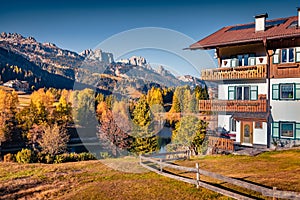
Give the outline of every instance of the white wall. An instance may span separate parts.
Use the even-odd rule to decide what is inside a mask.
[[[255,124],[253,121],[253,144],[263,145],[267,145],[267,123],[263,121],[263,125],[262,129],[255,129]],[[231,115],[219,115],[218,118],[218,125],[219,127],[223,127],[227,130],[230,131],[230,119]],[[236,128],[236,132],[230,132],[236,134],[236,142],[241,142],[241,122],[239,121],[237,121]]]
[[[261,129],[255,129],[255,124],[253,124],[253,143],[256,144],[267,145],[267,123],[265,122],[263,122],[263,128]]]
[[[223,127],[227,130],[229,130],[230,126],[229,128],[229,120],[231,116],[232,115],[218,115],[218,127]]]
[[[258,86],[258,94],[267,94],[267,83],[248,83],[246,84],[219,84],[218,87],[218,99],[222,100],[222,99],[224,100],[228,100],[228,86]]]
[[[272,100],[272,98],[271,98],[271,102],[272,109],[271,111],[274,121],[293,121],[300,122],[300,100]],[[283,79],[271,79],[271,95],[272,97],[272,84],[287,83],[300,83],[300,78],[287,78]]]

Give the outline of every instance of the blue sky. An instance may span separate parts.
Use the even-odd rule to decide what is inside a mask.
[[[95,1],[91,0],[79,1],[34,1],[30,0],[26,1],[20,1],[12,0],[10,1],[2,1],[0,5],[0,32],[16,32],[26,36],[32,36],[41,42],[51,42],[62,48],[78,52],[90,48],[94,48],[102,42],[115,35],[132,29],[146,27],[159,27],[176,31],[185,35],[191,39],[196,41],[212,33],[225,26],[243,23],[253,22],[255,14],[268,13],[270,19],[297,15],[296,7],[300,5],[297,1],[276,0],[228,1],[213,0],[195,1],[179,1],[175,0],[171,1],[162,0],[140,1],[136,0],[132,1]],[[170,55],[163,55],[164,59],[159,58],[159,53],[154,53],[148,50],[142,56],[149,56],[148,61],[154,63],[160,63],[164,65],[171,66],[179,73],[190,73],[195,75],[195,73],[185,69],[184,62],[178,61],[174,61]],[[134,51],[123,56],[129,56],[135,54],[143,54],[143,51]],[[208,62],[204,68],[211,67],[211,63]],[[182,45],[177,48],[182,49]],[[213,54],[209,52],[210,57]]]

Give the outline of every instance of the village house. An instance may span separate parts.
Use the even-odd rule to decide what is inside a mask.
[[[23,92],[29,91],[29,83],[26,81],[22,81],[15,79],[17,80],[11,80],[3,84],[3,86],[4,86],[15,89],[15,90],[20,91],[25,91]]]
[[[287,147],[291,147],[300,144],[300,27],[300,10],[298,7],[298,16],[288,17],[277,19],[268,20],[268,14],[263,14],[255,16],[253,23],[229,26],[223,28],[203,39],[191,45],[188,49],[195,50],[199,49],[206,50],[215,49],[218,62],[218,68],[214,69],[204,69],[201,74],[201,79],[218,83],[218,99],[202,100],[198,103],[200,111],[212,111],[218,113],[218,126],[227,129],[237,144],[255,147],[270,147],[278,145]]]

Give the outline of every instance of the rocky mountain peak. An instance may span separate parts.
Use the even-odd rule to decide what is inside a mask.
[[[113,54],[112,53],[104,52],[100,49],[94,49],[96,50],[88,49],[86,50],[85,50],[79,54],[81,56],[90,60],[98,61],[106,63],[110,63],[114,62]]]
[[[0,34],[0,38],[3,39],[15,39],[20,40],[21,39],[25,39],[21,34],[15,33],[9,33],[3,32]]]
[[[163,76],[173,76],[173,74],[169,71],[165,69],[161,64],[160,67],[159,65],[156,71],[157,73]]]
[[[121,59],[116,62],[132,65],[137,66],[142,66],[140,67],[144,66],[149,67],[147,64],[147,62],[145,58],[141,56],[133,56],[127,59]]]

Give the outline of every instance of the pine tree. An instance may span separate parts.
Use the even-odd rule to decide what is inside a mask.
[[[159,88],[152,87],[148,92],[147,95],[147,102],[151,108],[155,104],[163,106],[163,98],[161,89]]]
[[[186,116],[180,119],[180,121],[176,123],[175,128],[175,129],[172,134],[172,143],[182,145],[190,149],[194,150],[195,153],[198,154],[200,148],[204,140],[208,123],[198,119],[197,117],[191,116]]]
[[[74,119],[80,126],[87,127],[96,127],[97,123],[95,109],[95,94],[93,90],[89,89],[85,89],[83,90],[78,92],[76,97],[74,97],[74,104],[76,108],[74,111],[75,119]]]
[[[142,127],[147,127],[150,123],[151,120],[150,115],[150,110],[149,105],[146,100],[146,97],[144,96],[142,96],[137,103],[134,109],[133,114],[133,121],[137,126]]]
[[[133,140],[130,151],[134,152],[135,153],[146,153],[156,151],[158,147],[157,137],[153,135],[153,133],[150,127],[151,118],[150,115],[150,109],[145,96],[142,96],[137,103],[135,107],[132,116],[133,114],[133,121],[135,125],[133,128],[132,132]]]
[[[56,106],[56,113],[55,111],[56,121],[60,124],[66,124],[70,122],[71,122],[72,118],[72,104],[67,101],[67,97],[66,94],[62,94],[57,105]]]
[[[180,113],[181,111],[180,102],[178,98],[177,92],[175,92],[173,96],[172,102],[172,106],[170,110],[171,113]]]

